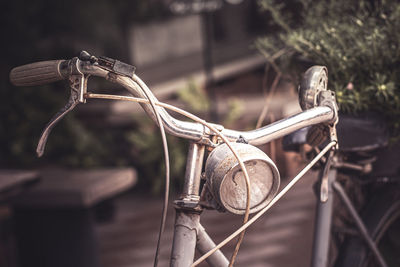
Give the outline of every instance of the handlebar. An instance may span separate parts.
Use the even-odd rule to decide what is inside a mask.
[[[257,129],[243,132],[234,130],[225,129],[221,132],[229,139],[236,140],[241,137],[242,137],[250,143],[248,144],[257,145],[261,145],[284,136],[290,133],[305,127],[321,123],[328,123],[333,121],[335,117],[335,112],[330,107],[326,106],[320,106],[302,112],[287,118],[277,121],[273,123]]]
[[[17,67],[13,69],[10,73],[10,80],[13,85],[18,86],[29,86],[42,85],[54,82],[68,78],[68,75],[63,71],[66,67],[66,60],[51,60],[49,61],[45,61],[33,63]]]
[[[13,84],[17,86],[23,86],[40,85],[68,78],[72,73],[79,73],[88,77],[89,75],[102,77],[112,82],[119,84],[129,91],[133,96],[143,98],[152,98],[152,100],[157,101],[156,97],[142,80],[135,73],[128,74],[119,72],[108,66],[101,65],[97,62],[75,58],[67,61],[61,60],[46,61],[34,63],[14,68],[10,74],[10,79]],[[337,117],[337,113],[332,106],[319,106],[300,113],[291,117],[283,119],[274,123],[252,131],[239,131],[226,129],[221,125],[213,125],[232,142],[242,137],[251,144],[256,145],[260,145],[281,137],[289,133],[301,128],[321,123],[333,123]],[[169,133],[175,136],[199,142],[209,140],[211,136],[216,135],[199,123],[183,121],[174,118],[163,108],[158,106],[157,108],[164,125],[165,130]],[[157,123],[156,116],[152,107],[148,104],[141,103],[141,106],[152,119]]]
[[[320,106],[305,111],[287,118],[278,121],[272,124],[250,131],[241,131],[226,129],[221,125],[216,125],[224,136],[225,135],[230,141],[235,141],[242,137],[248,142],[253,145],[261,145],[281,137],[301,128],[321,123],[331,123],[335,121],[337,115],[331,106]],[[187,139],[198,141],[202,140],[202,139],[214,134],[210,132],[208,128],[204,128],[201,124],[197,123],[187,122],[178,120],[172,117],[164,108],[158,107],[166,130],[173,135]],[[130,83],[118,83],[123,86],[135,96],[140,97],[144,97],[142,93],[136,89],[139,89]],[[133,80],[140,85],[141,88],[145,88],[148,92],[156,101],[155,97],[141,79],[134,74]],[[147,104],[141,104],[147,113],[156,121],[151,107]]]

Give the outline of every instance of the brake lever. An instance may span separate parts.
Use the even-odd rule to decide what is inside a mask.
[[[69,78],[70,88],[70,95],[69,99],[67,103],[59,112],[54,115],[45,127],[42,133],[37,146],[36,152],[39,158],[43,155],[47,140],[51,131],[58,122],[68,113],[72,110],[80,103],[85,103],[86,101],[84,95],[87,91],[87,82],[89,75],[84,75],[79,69],[78,65],[79,61],[77,57],[71,60],[68,68],[70,68],[70,73],[72,73]]]
[[[57,113],[53,117],[46,126],[42,133],[38,143],[36,151],[39,158],[43,155],[49,134],[56,124],[68,113],[72,110],[80,103],[86,103],[85,95],[87,91],[87,81],[90,75],[84,75],[80,69],[80,63],[85,62],[88,64],[97,64],[97,66],[113,73],[129,77],[133,77],[135,71],[135,67],[117,60],[101,56],[102,57],[97,58],[91,55],[86,51],[82,51],[79,56],[70,60],[67,67],[64,71],[65,73],[69,74],[70,90],[70,96],[66,105]]]

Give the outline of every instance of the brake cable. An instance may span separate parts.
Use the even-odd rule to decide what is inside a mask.
[[[163,123],[154,101],[149,95],[151,95],[145,88],[141,88],[143,93],[145,94],[155,114],[157,122],[159,126],[160,131],[162,140],[164,154],[165,166],[165,188],[163,204],[162,212],[162,216],[160,226],[157,243],[156,250],[154,258],[154,267],[157,267],[158,263],[159,254],[161,241],[163,233],[164,233],[167,216],[169,197],[170,174],[169,153],[167,140],[165,131]]]
[[[159,102],[157,99],[154,104],[173,111],[178,113],[191,119],[207,127],[217,135],[225,142],[232,152],[236,158],[243,172],[245,178],[247,195],[246,202],[246,207],[243,222],[243,226],[248,222],[250,211],[250,202],[251,198],[250,183],[250,179],[247,171],[242,160],[235,150],[230,144],[230,141],[219,131],[212,125],[204,120],[188,112],[171,105],[165,103]],[[86,93],[85,98],[109,99],[114,100],[121,100],[142,103],[151,103],[149,99],[132,97],[130,96],[122,96],[116,95],[102,94]],[[235,250],[231,258],[230,265],[228,266],[232,266],[234,262],[245,233],[245,229],[244,229],[237,234],[241,234],[240,235],[236,244]],[[196,261],[197,263],[196,265],[203,261],[214,252],[204,255]],[[137,86],[142,89],[140,85]],[[157,251],[158,254],[158,248]]]
[[[303,177],[306,172],[310,170],[312,166],[316,164],[321,158],[325,154],[330,150],[336,146],[337,142],[336,141],[332,141],[327,144],[321,152],[305,167],[290,181],[288,185],[287,185],[272,199],[270,203],[255,215],[246,223],[242,225],[239,229],[222,241],[212,249],[197,260],[193,263],[191,267],[197,266],[199,264],[208,257],[226,244],[255,222],[258,219],[267,211],[279,200]]]
[[[245,177],[246,187],[246,194],[247,192],[246,201],[246,208],[245,213],[243,219],[243,224],[247,223],[248,219],[249,219],[251,199],[251,190],[250,179],[247,171],[243,162],[239,156],[230,144],[228,139],[221,133],[216,129],[214,127],[210,127],[211,125],[205,121],[201,119],[188,112],[184,112],[188,115],[193,118],[192,119],[196,121],[201,120],[203,125],[207,127],[214,132],[223,139],[223,140],[227,145],[237,159]],[[238,239],[233,253],[230,260],[229,267],[232,267],[238,253],[241,244],[244,238],[245,232],[246,231],[242,231]],[[143,81],[137,76],[133,75],[134,82],[137,83],[138,87],[142,90],[147,90],[151,96],[151,91]],[[176,111],[176,107],[173,107],[172,110]]]

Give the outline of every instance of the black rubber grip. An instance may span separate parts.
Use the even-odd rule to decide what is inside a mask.
[[[13,85],[18,86],[30,86],[41,85],[46,84],[64,79],[63,75],[61,74],[60,67],[61,63],[65,60],[53,60],[49,61],[45,61],[33,63],[17,67],[11,70],[10,75],[10,80]]]

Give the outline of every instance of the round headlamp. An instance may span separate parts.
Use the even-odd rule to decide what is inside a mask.
[[[235,214],[245,214],[247,195],[245,177],[236,158],[226,144],[222,144],[213,150],[210,154],[206,162],[205,169],[205,173],[210,191],[216,201],[227,210]],[[268,205],[279,189],[280,177],[277,167],[269,157],[264,152],[257,148],[248,144],[238,143],[231,143],[231,144],[243,161],[250,178],[250,191],[251,195],[250,208],[250,213],[256,212]]]

